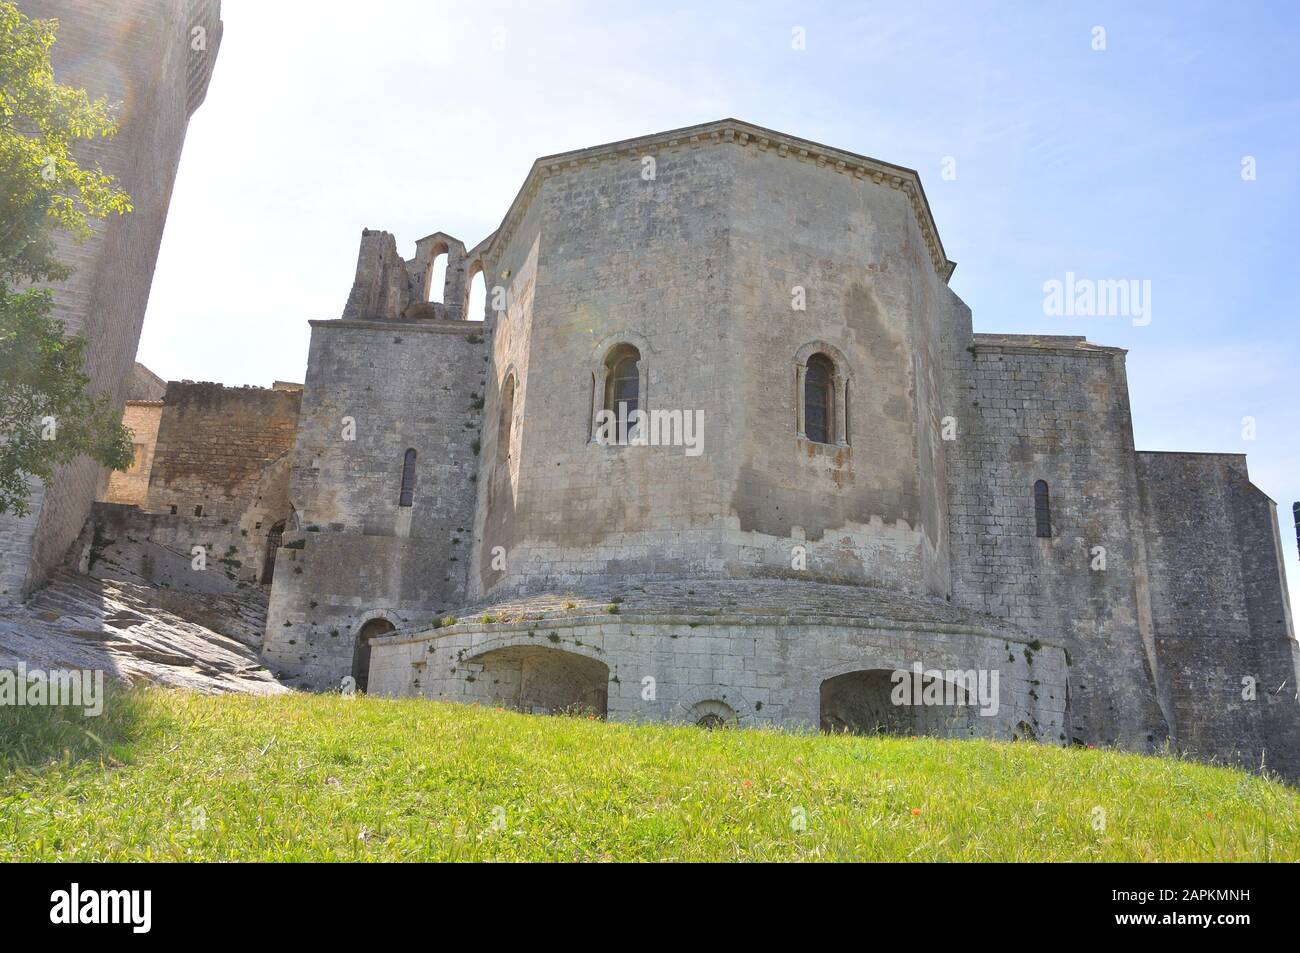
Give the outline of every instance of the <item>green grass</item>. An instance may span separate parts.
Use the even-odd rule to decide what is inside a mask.
[[[100,719],[58,709],[0,708],[0,860],[927,860],[1300,860],[1300,794],[1274,781],[1180,760],[1018,743],[832,737],[764,731],[705,731],[691,727],[635,726],[415,701],[301,695],[275,698],[207,696],[149,689],[111,697]]]

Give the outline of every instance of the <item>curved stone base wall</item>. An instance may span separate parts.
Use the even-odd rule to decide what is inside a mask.
[[[1035,739],[1062,744],[1067,737],[1067,662],[1062,649],[971,626],[951,625],[944,630],[846,617],[788,617],[774,620],[741,613],[711,615],[608,611],[604,614],[497,622],[490,613],[448,627],[381,637],[373,641],[369,685],[371,693],[503,706],[541,713],[571,711],[630,721],[783,726],[797,728]],[[861,686],[896,685],[895,672],[921,695],[915,713],[888,717],[882,725],[844,725],[845,712],[882,709],[889,697],[853,700],[854,683],[838,677],[860,672],[873,674]]]

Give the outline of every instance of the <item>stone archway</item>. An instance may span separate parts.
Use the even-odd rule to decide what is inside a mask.
[[[820,726],[822,731],[833,733],[952,736],[972,735],[977,709],[969,705],[972,700],[962,686],[925,677],[914,683],[914,673],[883,669],[850,671],[824,680],[820,687]],[[896,702],[897,675],[909,683],[901,701]],[[932,690],[942,703],[928,697]],[[921,693],[922,698],[915,698],[913,689]]]
[[[566,651],[535,646],[511,646],[487,652],[471,660],[483,667],[475,678],[489,689],[495,703],[521,711],[542,714],[590,714],[602,718],[607,717],[609,669],[607,665],[594,659]]]
[[[359,631],[354,649],[352,675],[358,691],[367,691],[371,651],[370,641],[375,637],[395,631],[395,626],[387,618],[375,617],[364,623]]]

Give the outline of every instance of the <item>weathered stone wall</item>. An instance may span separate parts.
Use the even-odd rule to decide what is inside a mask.
[[[122,104],[117,136],[78,147],[79,158],[114,175],[132,198],[133,213],[95,224],[93,237],[80,244],[65,235],[58,236],[56,258],[77,269],[70,279],[55,286],[55,317],[87,338],[86,367],[92,393],[106,394],[120,406],[129,382],[169,201],[189,117],[204,97],[221,39],[220,0],[106,0],[92,4],[70,0],[19,0],[20,10],[34,18],[58,18],[59,28],[51,55],[57,79]],[[86,457],[58,470],[47,486],[34,487],[28,517],[0,516],[0,599],[22,598],[61,561],[86,521],[92,502],[106,488],[107,472]],[[193,49],[192,30],[198,25],[206,30],[204,50]]]
[[[366,620],[382,616],[397,624],[431,619],[436,612],[465,603],[487,352],[481,323],[458,321],[339,321],[314,321],[289,491],[297,517],[277,558],[264,652],[269,663],[314,685],[333,686],[351,670],[357,634]],[[409,447],[417,452],[412,506],[399,506],[404,456]]]
[[[1083,742],[1147,750],[1163,743],[1167,725],[1158,704],[1152,665],[1149,608],[1141,581],[1145,560],[1123,351],[1086,344],[1083,339],[974,335],[969,351],[947,351],[951,365],[950,411],[957,420],[957,439],[945,442],[950,451],[953,602],[995,615],[1063,643],[1072,661],[1070,685],[1073,738]],[[1037,537],[1033,488],[1038,479],[1049,484],[1052,537]],[[1105,569],[1101,568],[1096,547],[1104,548]],[[960,311],[950,311],[949,322],[960,320]]]
[[[860,582],[943,596],[949,592],[946,479],[939,441],[939,339],[936,297],[947,286],[930,258],[909,192],[892,179],[854,173],[773,147],[753,145],[725,152],[733,164],[724,340],[715,353],[718,364],[736,369],[710,407],[736,468],[727,509],[740,523],[733,537],[741,561],[756,571],[790,573],[792,531],[806,536],[808,566],[798,576]],[[846,379],[847,446],[819,444],[798,436],[796,356],[802,348],[842,356]],[[802,296],[804,311],[794,307],[796,293]]]
[[[150,584],[165,588],[180,588],[219,592],[232,590],[242,583],[244,587],[257,581],[257,544],[248,537],[239,524],[215,518],[165,513],[148,513],[134,506],[97,501],[88,525],[93,535],[91,545],[95,551],[107,541],[131,544],[151,543],[171,552],[177,558],[165,558],[147,547],[136,547],[137,563],[123,567]]]
[[[500,421],[499,389],[508,373],[516,374],[515,414],[527,416],[510,463],[509,486],[502,486],[495,432],[486,437],[494,474],[484,491],[486,529],[478,560],[483,585],[493,584],[492,547],[504,547],[506,587],[608,574],[705,572],[722,557],[718,514],[727,455],[721,421],[707,418],[718,411],[728,369],[715,362],[722,319],[729,168],[719,150],[688,146],[660,154],[656,181],[643,181],[640,158],[627,156],[552,174],[542,180],[523,220],[494,262],[497,271],[523,277],[511,312],[497,327],[497,386],[489,392],[485,420]],[[646,384],[642,407],[705,409],[705,453],[687,458],[680,447],[601,446],[591,439],[594,381],[610,348],[628,342],[640,349]]]
[[[1300,777],[1300,704],[1297,700],[1300,664],[1285,584],[1275,504],[1250,483],[1244,454],[1137,453],[1149,560],[1152,612],[1161,676],[1172,698],[1172,733],[1179,748],[1197,756],[1227,760],[1253,767],[1263,765]]]
[[[102,497],[102,501],[143,506],[148,493],[150,475],[156,450],[156,443],[163,407],[162,400],[145,401],[129,399],[124,408],[122,422],[131,432],[134,451],[133,463],[127,471],[111,471],[106,491]]]
[[[212,383],[169,382],[165,395],[145,509],[151,512],[222,518],[237,522],[255,499],[267,466],[293,448],[302,393],[296,389],[269,389],[250,387],[229,387]]]

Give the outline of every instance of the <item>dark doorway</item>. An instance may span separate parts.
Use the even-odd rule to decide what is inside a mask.
[[[375,637],[395,631],[395,626],[385,618],[374,618],[365,623],[358,634],[354,655],[352,673],[358,691],[367,691],[371,651],[370,641]]]
[[[962,737],[973,733],[977,708],[971,707],[973,695],[955,682],[947,682],[926,675],[917,686],[912,673],[889,670],[861,670],[847,673],[826,679],[820,687],[821,730],[832,733],[877,734],[916,736]],[[926,701],[923,696],[928,690],[939,693],[934,702]],[[908,692],[895,695],[896,686],[910,688]],[[923,697],[911,698],[919,690]]]
[[[273,526],[268,534],[261,581],[264,586],[271,583],[273,578],[277,551],[281,546],[286,523],[281,521]]]

